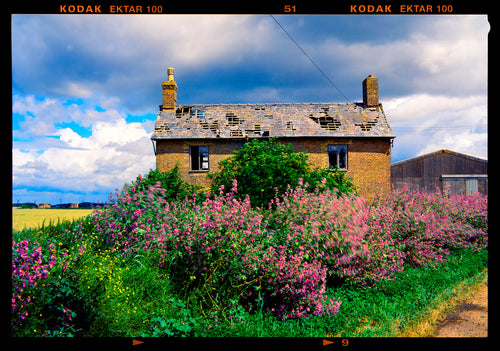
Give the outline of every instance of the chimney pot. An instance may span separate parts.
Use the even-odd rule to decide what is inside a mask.
[[[168,79],[168,81],[174,81],[174,68],[171,68],[171,67],[167,69]]]

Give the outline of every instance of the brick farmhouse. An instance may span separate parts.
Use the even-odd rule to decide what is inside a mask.
[[[254,138],[263,139],[274,137],[280,142],[292,145],[295,152],[306,152],[310,154],[309,161],[313,167],[337,166],[351,176],[360,193],[367,197],[371,197],[378,191],[389,191],[391,186],[391,151],[392,139],[395,138],[378,98],[378,78],[370,75],[362,82],[363,102],[357,103],[294,103],[183,105],[177,105],[177,84],[174,80],[174,69],[168,68],[168,81],[162,82],[163,98],[155,125],[155,129],[151,137],[156,157],[156,167],[161,171],[169,170],[178,163],[181,176],[188,182],[206,187],[210,186],[210,181],[206,176],[207,172],[218,171],[218,162],[230,156],[246,142]]]

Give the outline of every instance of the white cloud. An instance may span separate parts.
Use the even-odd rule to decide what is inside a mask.
[[[52,15],[38,16],[14,15],[13,20],[13,77],[15,81],[39,94],[51,93],[67,97],[88,97],[94,94],[104,94],[108,96],[132,96],[125,101],[128,107],[137,104],[137,100],[146,98],[136,94],[165,79],[167,67],[172,66],[185,73],[188,66],[192,72],[222,61],[226,67],[239,62],[249,55],[253,56],[272,46],[272,37],[279,33],[266,16],[223,15],[201,16],[171,15],[161,16],[112,16],[64,16]],[[38,43],[32,43],[30,34],[35,32]]]
[[[120,112],[115,110],[97,111],[97,107],[86,107],[75,104],[66,105],[64,101],[53,99],[39,100],[32,96],[14,99],[13,110],[24,118],[20,125],[26,127],[13,135],[35,138],[29,141],[14,140],[13,151],[13,183],[14,193],[20,195],[23,189],[31,189],[38,194],[54,192],[100,193],[100,201],[104,201],[111,190],[121,188],[125,182],[130,182],[139,174],[143,174],[155,166],[155,159],[150,138],[150,121],[128,123]],[[56,123],[63,123],[62,116],[66,116],[66,122],[72,121],[80,125],[91,125],[91,134],[84,138],[77,129],[57,127]],[[43,133],[39,133],[34,129],[42,124],[47,126]]]
[[[396,136],[393,153],[393,161],[415,156],[440,149],[448,149],[483,158],[487,157],[487,97],[483,95],[471,96],[461,98],[438,95],[416,94],[398,98],[390,99],[383,103],[384,110]]]
[[[103,121],[114,121],[125,117],[125,114],[114,109],[106,110],[97,110],[95,105],[91,107],[87,107],[74,103],[68,103],[62,100],[51,98],[45,98],[41,100],[32,95],[25,96],[13,95],[13,113],[23,117],[19,119],[20,129],[13,132],[16,137],[56,135],[56,124],[74,122],[84,127],[90,127],[93,123]],[[88,98],[84,105],[93,105],[93,100]]]
[[[457,95],[485,93],[487,77],[487,48],[489,25],[486,16],[433,16],[417,23],[421,26],[413,29],[408,37],[392,41],[380,43],[364,42],[346,43],[335,37],[328,38],[320,45],[311,44],[309,49],[321,58],[324,66],[335,70],[341,65],[343,75],[357,76],[361,75],[374,74],[380,77],[382,82],[392,85],[390,95],[400,95],[397,91],[402,89],[411,93],[423,92],[428,93]],[[381,85],[381,94],[387,91],[387,86]],[[339,63],[333,66],[331,62]]]
[[[487,133],[476,133],[469,131],[463,131],[465,132],[454,133],[438,132],[434,133],[432,138],[427,145],[420,150],[416,155],[420,155],[428,153],[441,149],[446,149],[482,158],[487,158]]]

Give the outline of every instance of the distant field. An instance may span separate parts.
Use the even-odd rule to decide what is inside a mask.
[[[25,228],[35,228],[41,226],[45,218],[45,225],[49,224],[52,219],[52,223],[57,223],[59,218],[60,220],[67,219],[71,220],[72,219],[80,218],[92,213],[93,209],[13,209],[12,212],[13,229],[17,230],[21,230]]]

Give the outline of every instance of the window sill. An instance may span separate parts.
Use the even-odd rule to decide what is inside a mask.
[[[346,168],[339,168],[338,171],[342,172],[346,172],[349,170]],[[333,172],[336,170],[332,169],[329,168],[328,170],[331,172]]]
[[[189,174],[194,174],[207,173],[210,171],[208,170],[191,170],[190,169]]]

